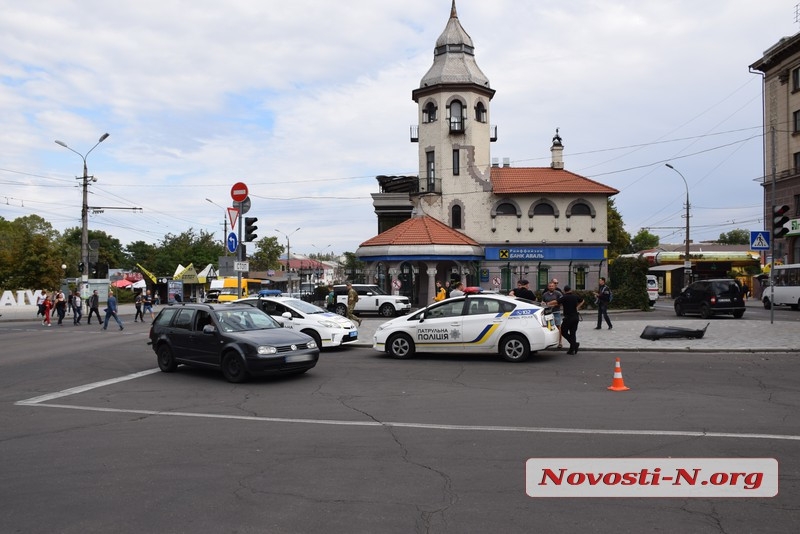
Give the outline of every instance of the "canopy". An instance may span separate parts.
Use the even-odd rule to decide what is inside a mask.
[[[111,283],[112,286],[118,288],[125,288],[130,286],[134,284],[130,281],[125,279],[121,279]]]

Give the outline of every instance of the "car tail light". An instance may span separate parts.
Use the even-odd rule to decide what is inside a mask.
[[[716,296],[711,296],[710,301],[710,302],[712,305],[716,304]]]

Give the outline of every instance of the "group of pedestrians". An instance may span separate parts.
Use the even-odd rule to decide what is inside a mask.
[[[77,288],[70,294],[59,290],[52,293],[52,298],[44,289],[37,299],[37,317],[41,315],[42,319],[42,326],[52,327],[52,321],[57,319],[57,325],[62,326],[68,310],[72,311],[73,325],[77,326],[82,324],[83,314],[83,300]],[[87,301],[88,312],[87,325],[91,325],[93,316],[97,317],[97,323],[101,325],[102,330],[106,330],[111,319],[117,323],[120,331],[124,329],[124,325],[119,316],[119,308],[117,299],[114,295],[113,290],[109,290],[106,306],[104,310],[105,316],[101,318],[99,308],[100,304],[98,290],[93,290]],[[134,320],[144,322],[144,314],[149,313],[151,320],[155,317],[153,310],[153,302],[151,293],[148,289],[145,294],[138,294],[135,301],[136,314]]]

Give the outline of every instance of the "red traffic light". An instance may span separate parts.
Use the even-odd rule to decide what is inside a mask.
[[[783,226],[789,221],[789,217],[785,214],[791,209],[788,205],[782,205],[782,206],[774,208],[773,215],[773,232],[774,238],[781,238],[789,232],[789,228]]]

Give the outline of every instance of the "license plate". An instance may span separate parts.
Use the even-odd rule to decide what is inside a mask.
[[[349,332],[349,337],[357,337],[358,332],[355,330]]]
[[[292,355],[285,357],[285,363],[291,363],[304,361],[308,361],[313,359],[313,355],[309,354],[302,354],[298,355]]]

